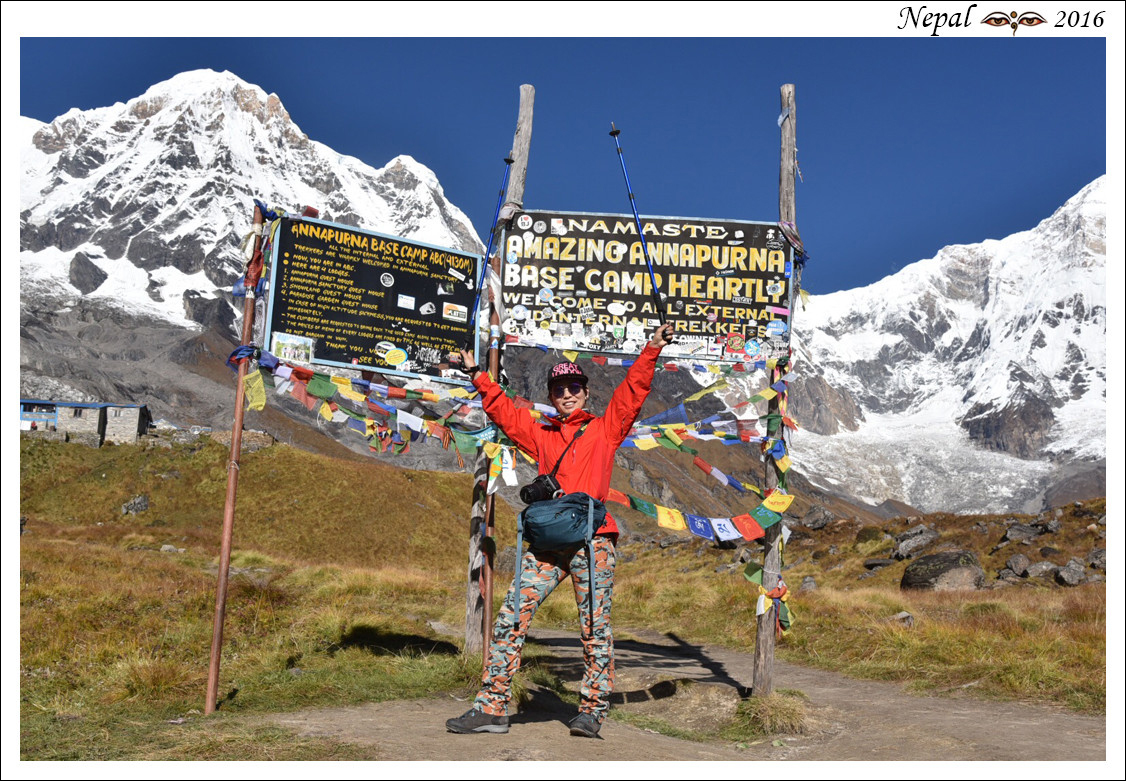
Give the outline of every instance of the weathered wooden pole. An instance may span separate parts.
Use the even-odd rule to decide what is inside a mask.
[[[796,103],[793,83],[781,86],[781,156],[779,190],[779,220],[796,223],[795,175],[796,171]],[[771,604],[757,620],[753,696],[766,696],[772,693],[776,613]],[[765,549],[763,568],[763,589],[770,592],[778,586],[782,561],[779,541],[783,524],[779,522],[766,529],[764,541]],[[771,438],[781,438],[783,429],[777,395],[768,402],[767,435]],[[779,471],[772,456],[768,453],[764,459],[764,494],[777,487]],[[779,379],[783,372],[771,370],[771,385]],[[791,278],[791,299],[794,295],[796,275]],[[791,334],[795,311],[791,308],[790,318]]]
[[[229,454],[227,490],[224,512],[209,671],[204,714],[209,715],[217,708],[220,661],[222,647],[235,507],[236,503],[245,399],[245,379],[247,371],[247,360],[238,362],[234,420]],[[264,218],[258,206],[254,207],[253,219],[254,232],[253,249],[245,280],[246,290],[240,346],[248,346],[252,340],[255,306],[255,288],[261,273],[261,260],[260,255]]]
[[[487,493],[489,461],[483,450],[478,450],[474,472],[474,490],[470,524],[469,563],[466,610],[465,654],[482,653],[482,666],[487,664],[486,645],[492,623],[494,532],[494,497]],[[525,84],[521,86],[517,125],[510,157],[513,161],[506,202],[522,204],[530,146],[534,100],[534,86]],[[487,369],[495,380],[499,377],[500,356],[499,347],[499,313],[497,307],[490,303],[490,344]],[[501,246],[493,258],[486,258],[498,275],[501,271],[500,258],[505,249]],[[499,231],[502,227],[502,221],[495,228]],[[495,339],[498,347],[492,347]]]

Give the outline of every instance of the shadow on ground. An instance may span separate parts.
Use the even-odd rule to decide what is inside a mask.
[[[396,655],[404,653],[417,654],[432,654],[455,655],[459,653],[458,647],[450,642],[414,635],[405,635],[376,626],[361,624],[357,624],[342,635],[340,640],[329,649],[330,655],[338,651],[350,648],[359,648],[377,655]]]

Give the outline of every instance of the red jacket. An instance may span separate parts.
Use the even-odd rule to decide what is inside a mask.
[[[567,452],[556,473],[561,488],[567,493],[584,492],[601,501],[605,501],[609,491],[614,454],[628,434],[648,395],[660,350],[647,345],[628,371],[625,379],[616,389],[603,416],[596,417],[584,409],[572,414],[566,421],[552,420],[536,422],[528,409],[518,409],[486,372],[479,373],[473,383],[481,393],[485,412],[517,446],[538,460],[540,474],[549,474],[582,425],[588,424],[580,439]],[[619,530],[613,518],[607,513],[606,520],[596,533],[617,535]]]

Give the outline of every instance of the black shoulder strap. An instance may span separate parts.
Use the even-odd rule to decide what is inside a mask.
[[[550,475],[554,477],[566,453],[575,442],[584,432],[589,422],[583,424],[578,432],[574,436],[562,453],[551,472]]]

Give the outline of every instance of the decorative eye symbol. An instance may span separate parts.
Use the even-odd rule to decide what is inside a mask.
[[[988,15],[983,19],[981,23],[996,27],[1011,27],[1014,37],[1018,26],[1026,26],[1031,27],[1046,23],[1045,19],[1036,12],[1026,12],[1019,14],[1015,11],[1008,14],[1001,12],[995,12]]]

